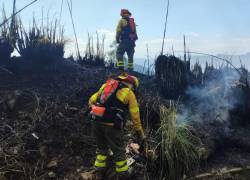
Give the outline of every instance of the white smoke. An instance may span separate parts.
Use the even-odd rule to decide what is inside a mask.
[[[225,69],[214,70],[214,72],[210,73],[209,77],[213,77],[209,79],[211,80],[205,79],[203,85],[196,87],[191,87],[187,89],[186,94],[189,98],[185,104],[179,106],[179,111],[177,115],[177,122],[179,123],[192,121],[193,122],[218,121],[226,124],[224,125],[229,125],[229,112],[233,109],[242,101],[241,96],[241,92],[234,90],[235,84],[240,80],[240,75],[237,71],[227,68],[223,68]]]

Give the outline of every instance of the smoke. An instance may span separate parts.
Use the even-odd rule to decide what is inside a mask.
[[[190,122],[197,122],[201,123],[206,122],[214,122],[214,121],[222,123],[226,126],[230,125],[230,111],[237,107],[242,101],[242,91],[237,91],[235,85],[239,81],[240,77],[239,73],[232,69],[226,68],[221,69],[214,69],[204,73],[203,84],[198,87],[189,87],[186,92],[188,99],[185,103],[179,106],[179,110],[177,116],[177,123]]]

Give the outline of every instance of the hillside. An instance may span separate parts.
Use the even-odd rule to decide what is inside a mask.
[[[0,99],[1,120],[0,125],[1,138],[0,159],[0,178],[6,180],[13,179],[78,179],[81,172],[90,168],[93,164],[95,152],[95,142],[91,134],[91,124],[86,114],[88,99],[108,77],[119,74],[119,70],[95,66],[83,66],[68,60],[63,60],[55,65],[37,66],[20,61],[14,61],[9,64],[1,66]],[[218,174],[245,179],[249,177],[246,173],[250,163],[250,152],[248,120],[240,116],[241,111],[233,112],[234,118],[230,123],[219,119],[224,117],[224,105],[217,102],[219,110],[212,104],[208,108],[208,112],[204,110],[203,102],[208,102],[212,96],[194,96],[190,90],[186,93],[190,97],[182,99],[177,107],[177,122],[189,118],[192,135],[198,137],[200,142],[194,142],[200,157],[200,164],[192,164],[193,168],[182,171],[176,173],[184,173],[186,177],[192,177],[196,174],[207,172],[212,174],[203,174],[195,179],[201,179],[216,178]],[[171,107],[171,101],[167,100],[158,85],[157,77],[150,77],[137,73],[132,73],[140,78],[141,83],[138,95],[141,111],[141,117],[149,139],[149,148],[155,151],[155,159],[148,160],[145,165],[146,169],[137,170],[134,179],[141,177],[140,173],[144,173],[150,180],[154,177],[160,178],[157,170],[163,170],[164,165],[159,163],[159,159],[162,155],[157,147],[158,142],[162,142],[157,135],[158,128],[165,126],[161,114],[161,106]],[[196,112],[191,109],[191,116],[187,106],[197,108]],[[182,131],[178,124],[171,127]],[[231,168],[238,168],[232,173]],[[194,102],[190,98],[197,98]],[[129,130],[128,134],[134,133]],[[220,90],[215,92],[219,94]],[[162,161],[167,164],[166,160]]]

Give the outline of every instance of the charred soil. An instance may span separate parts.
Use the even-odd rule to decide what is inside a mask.
[[[87,66],[81,66],[74,62],[67,60],[47,66],[35,66],[26,62],[21,59],[1,66],[0,73],[0,158],[0,179],[4,180],[53,179],[79,179],[80,172],[90,168],[93,164],[95,153],[95,141],[91,135],[90,124],[86,114],[88,97],[94,92],[105,82],[108,77],[119,74],[118,70],[101,67]],[[232,128],[226,133],[220,133],[226,129],[223,123],[213,123],[206,124],[206,126],[197,124],[194,127],[194,133],[201,138],[203,146],[201,147],[201,165],[190,176],[205,172],[212,172],[223,168],[246,167],[250,165],[250,135],[248,127],[238,126]],[[158,130],[159,124],[159,110],[157,109],[159,102],[168,106],[169,102],[163,98],[158,90],[156,80],[134,72],[141,79],[141,87],[138,94],[143,124],[154,131]]]

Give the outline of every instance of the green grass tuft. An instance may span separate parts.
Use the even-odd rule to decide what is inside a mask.
[[[200,140],[192,134],[186,124],[176,125],[176,110],[173,106],[169,108],[162,106],[160,108],[161,125],[158,131],[159,138],[160,144],[160,155],[158,160],[160,161],[160,179],[165,180],[163,179],[172,180],[177,180],[182,179],[185,174],[189,174],[199,163],[199,157],[198,152],[196,147],[200,142]]]

